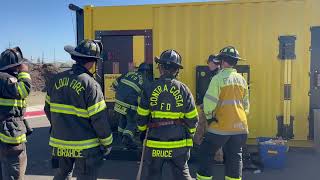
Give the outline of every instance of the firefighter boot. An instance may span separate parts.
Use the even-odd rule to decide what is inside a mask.
[[[129,136],[124,134],[122,138],[122,142],[126,147],[128,149],[137,149],[137,145],[133,140],[133,138]]]

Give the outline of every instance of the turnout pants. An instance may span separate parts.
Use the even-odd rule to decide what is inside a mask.
[[[102,160],[101,157],[78,158],[77,158],[69,158],[59,157],[55,159],[58,161],[58,167],[54,176],[54,180],[71,180],[72,174],[74,170],[76,175],[77,180],[97,180],[98,171],[102,164]]]
[[[27,164],[27,160],[26,147],[25,143],[20,144],[16,145],[7,144],[2,142],[0,142],[0,151],[1,173],[0,180],[23,180],[24,178],[25,173]]]
[[[188,152],[188,154],[175,157],[171,159],[159,158],[149,158],[144,161],[143,168],[143,175],[142,179],[145,180],[162,180],[160,179],[166,180],[169,178],[165,176],[169,174],[167,173],[163,173],[163,167],[166,163],[171,171],[174,180],[192,180],[192,178],[190,175],[189,168],[187,162],[189,159],[190,155]]]
[[[245,144],[247,139],[247,134],[233,135],[219,135],[211,133],[206,133],[203,141],[200,146],[199,157],[199,168],[197,174],[197,180],[208,180],[212,179],[211,171],[213,159],[216,152],[223,146],[225,158],[225,180],[241,180],[242,174],[242,148]]]
[[[132,138],[134,137],[134,134],[136,130],[136,111],[129,109],[128,110],[126,115],[120,114],[119,124],[118,128],[118,132],[121,134],[129,137]]]

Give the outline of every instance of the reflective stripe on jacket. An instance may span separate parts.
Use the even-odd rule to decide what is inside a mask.
[[[115,99],[115,103],[114,110],[119,113],[125,115],[127,114],[128,109],[135,111],[137,110],[138,102],[142,91],[148,87],[149,83],[149,81],[143,76],[141,72],[129,72],[127,73],[122,75],[114,81],[112,85],[116,92]]]
[[[209,126],[208,131],[214,133],[224,135],[241,134],[248,133],[247,116],[250,107],[249,103],[248,86],[246,81],[235,69],[229,68],[224,69],[211,80],[209,87],[205,95],[204,100],[204,111],[207,119],[212,119],[214,114],[218,122],[212,122]]]
[[[101,146],[106,148],[110,146],[113,140],[109,123],[107,120],[107,114],[106,105],[101,87],[84,67],[76,64],[72,68],[72,69],[58,74],[49,82],[45,105],[45,112],[51,124],[51,134],[49,144],[51,147],[61,149],[67,149],[63,152],[68,152],[67,150],[85,150]]]
[[[0,128],[0,141],[10,144],[18,144],[26,142],[26,129],[25,125],[23,121],[23,117],[25,110],[26,106],[26,102],[25,98],[28,97],[31,90],[31,78],[29,73],[25,72],[21,72],[16,75],[10,73],[4,72],[0,72],[0,120],[2,124]]]
[[[177,80],[172,76],[162,76],[160,79],[152,83],[149,89],[143,92],[139,106],[137,110],[138,118],[137,117],[138,128],[141,132],[147,130],[147,124],[150,123],[162,122],[179,120],[184,123],[180,125],[173,124],[150,129],[147,139],[146,146],[150,148],[161,149],[172,149],[187,148],[193,146],[192,138],[197,126],[198,120],[198,114],[192,94],[186,85]]]

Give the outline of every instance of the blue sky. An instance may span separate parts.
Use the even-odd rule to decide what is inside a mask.
[[[55,59],[58,61],[65,61],[70,59],[69,55],[63,50],[64,45],[75,45],[75,14],[68,9],[68,3],[73,3],[81,7],[91,4],[95,6],[108,6],[123,5],[146,4],[172,3],[183,2],[191,2],[206,1],[204,0],[87,0],[33,0],[0,0],[0,18],[1,22],[0,31],[0,50],[1,52],[10,46],[12,47],[17,46],[21,47],[25,57],[29,59],[32,58],[34,60],[43,55],[45,60],[48,61]]]

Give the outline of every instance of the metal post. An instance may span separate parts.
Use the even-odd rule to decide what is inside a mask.
[[[314,127],[314,144],[318,147],[320,147],[320,109],[313,109]]]

